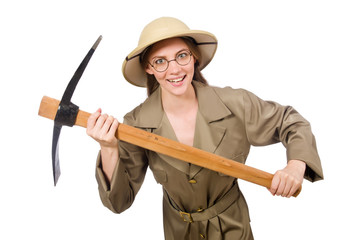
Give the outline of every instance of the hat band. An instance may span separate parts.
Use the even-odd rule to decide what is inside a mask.
[[[126,61],[129,61],[141,55],[142,53],[143,52],[140,53],[129,58],[127,57],[129,56],[126,57]]]

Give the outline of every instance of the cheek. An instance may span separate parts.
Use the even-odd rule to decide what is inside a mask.
[[[164,77],[165,73],[160,73],[156,71],[151,67],[148,66],[145,70],[147,74],[148,73],[150,75],[154,75],[154,76],[159,83],[160,81],[160,80],[164,79]]]
[[[188,73],[193,75],[194,73],[195,68],[194,67],[194,63],[191,64],[190,63],[187,69]]]
[[[157,81],[158,82],[160,83],[161,82],[165,80],[166,76],[165,72],[159,73],[160,72],[155,72],[155,71],[151,74],[153,74]]]
[[[196,61],[194,57],[193,57],[191,61],[188,66],[189,66],[189,71],[190,71],[194,72],[194,68]]]

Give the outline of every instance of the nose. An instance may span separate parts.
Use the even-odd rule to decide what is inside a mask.
[[[171,73],[178,73],[180,70],[181,66],[177,63],[175,59],[171,60],[170,60],[168,64],[168,71]]]

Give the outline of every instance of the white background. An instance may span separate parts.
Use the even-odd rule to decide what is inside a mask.
[[[60,153],[62,173],[56,189],[53,185],[51,166],[52,121],[38,116],[37,111],[43,95],[59,99],[77,67],[99,35],[103,35],[103,39],[90,62],[71,100],[83,110],[93,113],[98,107],[122,120],[123,115],[143,101],[146,96],[145,90],[131,85],[122,78],[121,65],[126,55],[136,47],[140,32],[147,23],[160,16],[172,16],[182,19],[190,28],[210,31],[218,37],[219,45],[214,60],[203,72],[211,85],[248,89],[264,99],[295,107],[312,124],[324,170],[325,180],[315,183],[304,182],[302,194],[297,198],[289,199],[273,197],[263,188],[243,181],[239,181],[249,205],[255,239],[361,239],[360,223],[362,195],[360,191],[361,153],[361,101],[362,59],[362,9],[359,1],[344,0],[266,1],[157,1],[75,1],[21,1],[13,0],[0,2],[0,77],[1,83],[0,154],[0,239],[163,239],[162,212],[162,192],[149,171],[143,186],[132,207],[120,215],[114,214],[101,205],[94,175],[95,161],[99,146],[79,127],[63,127],[60,142]],[[285,165],[285,152],[281,144],[252,149],[247,164],[272,173]]]

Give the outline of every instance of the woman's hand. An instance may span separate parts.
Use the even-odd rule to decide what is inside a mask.
[[[303,161],[297,160],[290,160],[285,168],[276,172],[273,178],[271,186],[272,187],[268,190],[272,193],[270,194],[285,197],[291,197],[301,186],[303,181],[306,165]]]
[[[89,117],[87,124],[87,134],[94,139],[100,144],[101,150],[102,168],[104,173],[107,178],[108,182],[110,182],[116,165],[118,160],[118,141],[116,137],[115,138],[115,133],[117,129],[119,124],[116,118],[107,115],[102,113],[101,109],[99,109]]]
[[[101,109],[99,109],[89,117],[87,124],[87,134],[94,139],[100,144],[101,148],[117,148],[117,142],[118,142],[115,136],[115,133],[118,127],[118,120],[113,117],[106,114],[102,114]]]

